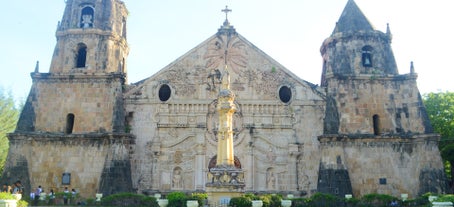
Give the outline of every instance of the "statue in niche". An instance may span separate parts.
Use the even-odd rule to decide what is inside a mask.
[[[269,171],[267,177],[267,188],[270,189],[274,189],[275,187],[275,177],[273,171]]]
[[[93,22],[92,21],[92,15],[88,14],[84,14],[83,16],[82,14],[82,28],[88,28],[92,27]]]
[[[182,180],[181,170],[180,169],[176,169],[175,171],[174,169],[174,173],[172,181],[172,187],[176,189],[181,189],[183,187]]]

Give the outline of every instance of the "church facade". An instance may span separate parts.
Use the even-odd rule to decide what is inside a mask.
[[[43,73],[37,70],[31,74],[33,85],[14,133],[9,134],[10,148],[3,178],[12,181],[21,180],[28,190],[41,186],[61,191],[66,186],[77,189],[86,197],[92,197],[96,193],[110,194],[119,192],[166,193],[174,191],[204,192],[207,188],[209,170],[216,166],[219,118],[217,97],[222,84],[223,68],[229,67],[230,89],[235,94],[233,124],[234,165],[244,172],[242,192],[291,194],[301,196],[322,192],[343,196],[347,194],[359,196],[370,193],[382,193],[397,196],[408,194],[413,197],[426,192],[446,192],[446,182],[438,145],[439,136],[434,134],[416,84],[417,75],[412,67],[410,74],[399,74],[391,47],[391,31],[382,32],[374,29],[353,0],[349,0],[332,34],[322,43],[321,52],[323,62],[321,85],[315,85],[298,77],[240,35],[227,19],[215,34],[155,74],[137,83],[126,85],[126,61],[129,51],[126,39],[126,22],[128,11],[121,0],[68,0],[64,14],[56,33],[57,41],[49,72]]]

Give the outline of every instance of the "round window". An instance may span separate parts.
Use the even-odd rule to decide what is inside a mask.
[[[171,91],[170,87],[166,84],[165,84],[161,86],[159,90],[159,99],[164,102],[165,101],[169,100],[169,99],[171,95]]]
[[[292,96],[292,92],[290,88],[287,86],[282,86],[279,90],[279,97],[282,102],[287,103],[291,100]]]

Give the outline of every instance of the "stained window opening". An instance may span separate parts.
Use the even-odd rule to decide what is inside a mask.
[[[74,125],[75,118],[74,114],[68,114],[66,120],[66,134],[72,134]]]

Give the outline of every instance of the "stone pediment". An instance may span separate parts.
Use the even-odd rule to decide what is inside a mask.
[[[302,89],[305,97],[312,97],[313,100],[315,95],[319,100],[322,94],[315,85],[301,79],[280,64],[237,33],[231,34],[218,33],[212,36],[152,76],[132,85],[133,86],[125,95],[126,99],[137,100],[147,100],[160,102],[159,95],[161,85],[169,85],[171,100],[188,100],[195,99],[199,100],[206,99],[212,100],[216,98],[220,88],[222,72],[227,65],[231,78],[231,88],[239,100],[254,100],[279,101],[279,91],[280,87],[285,86],[293,91]]]

